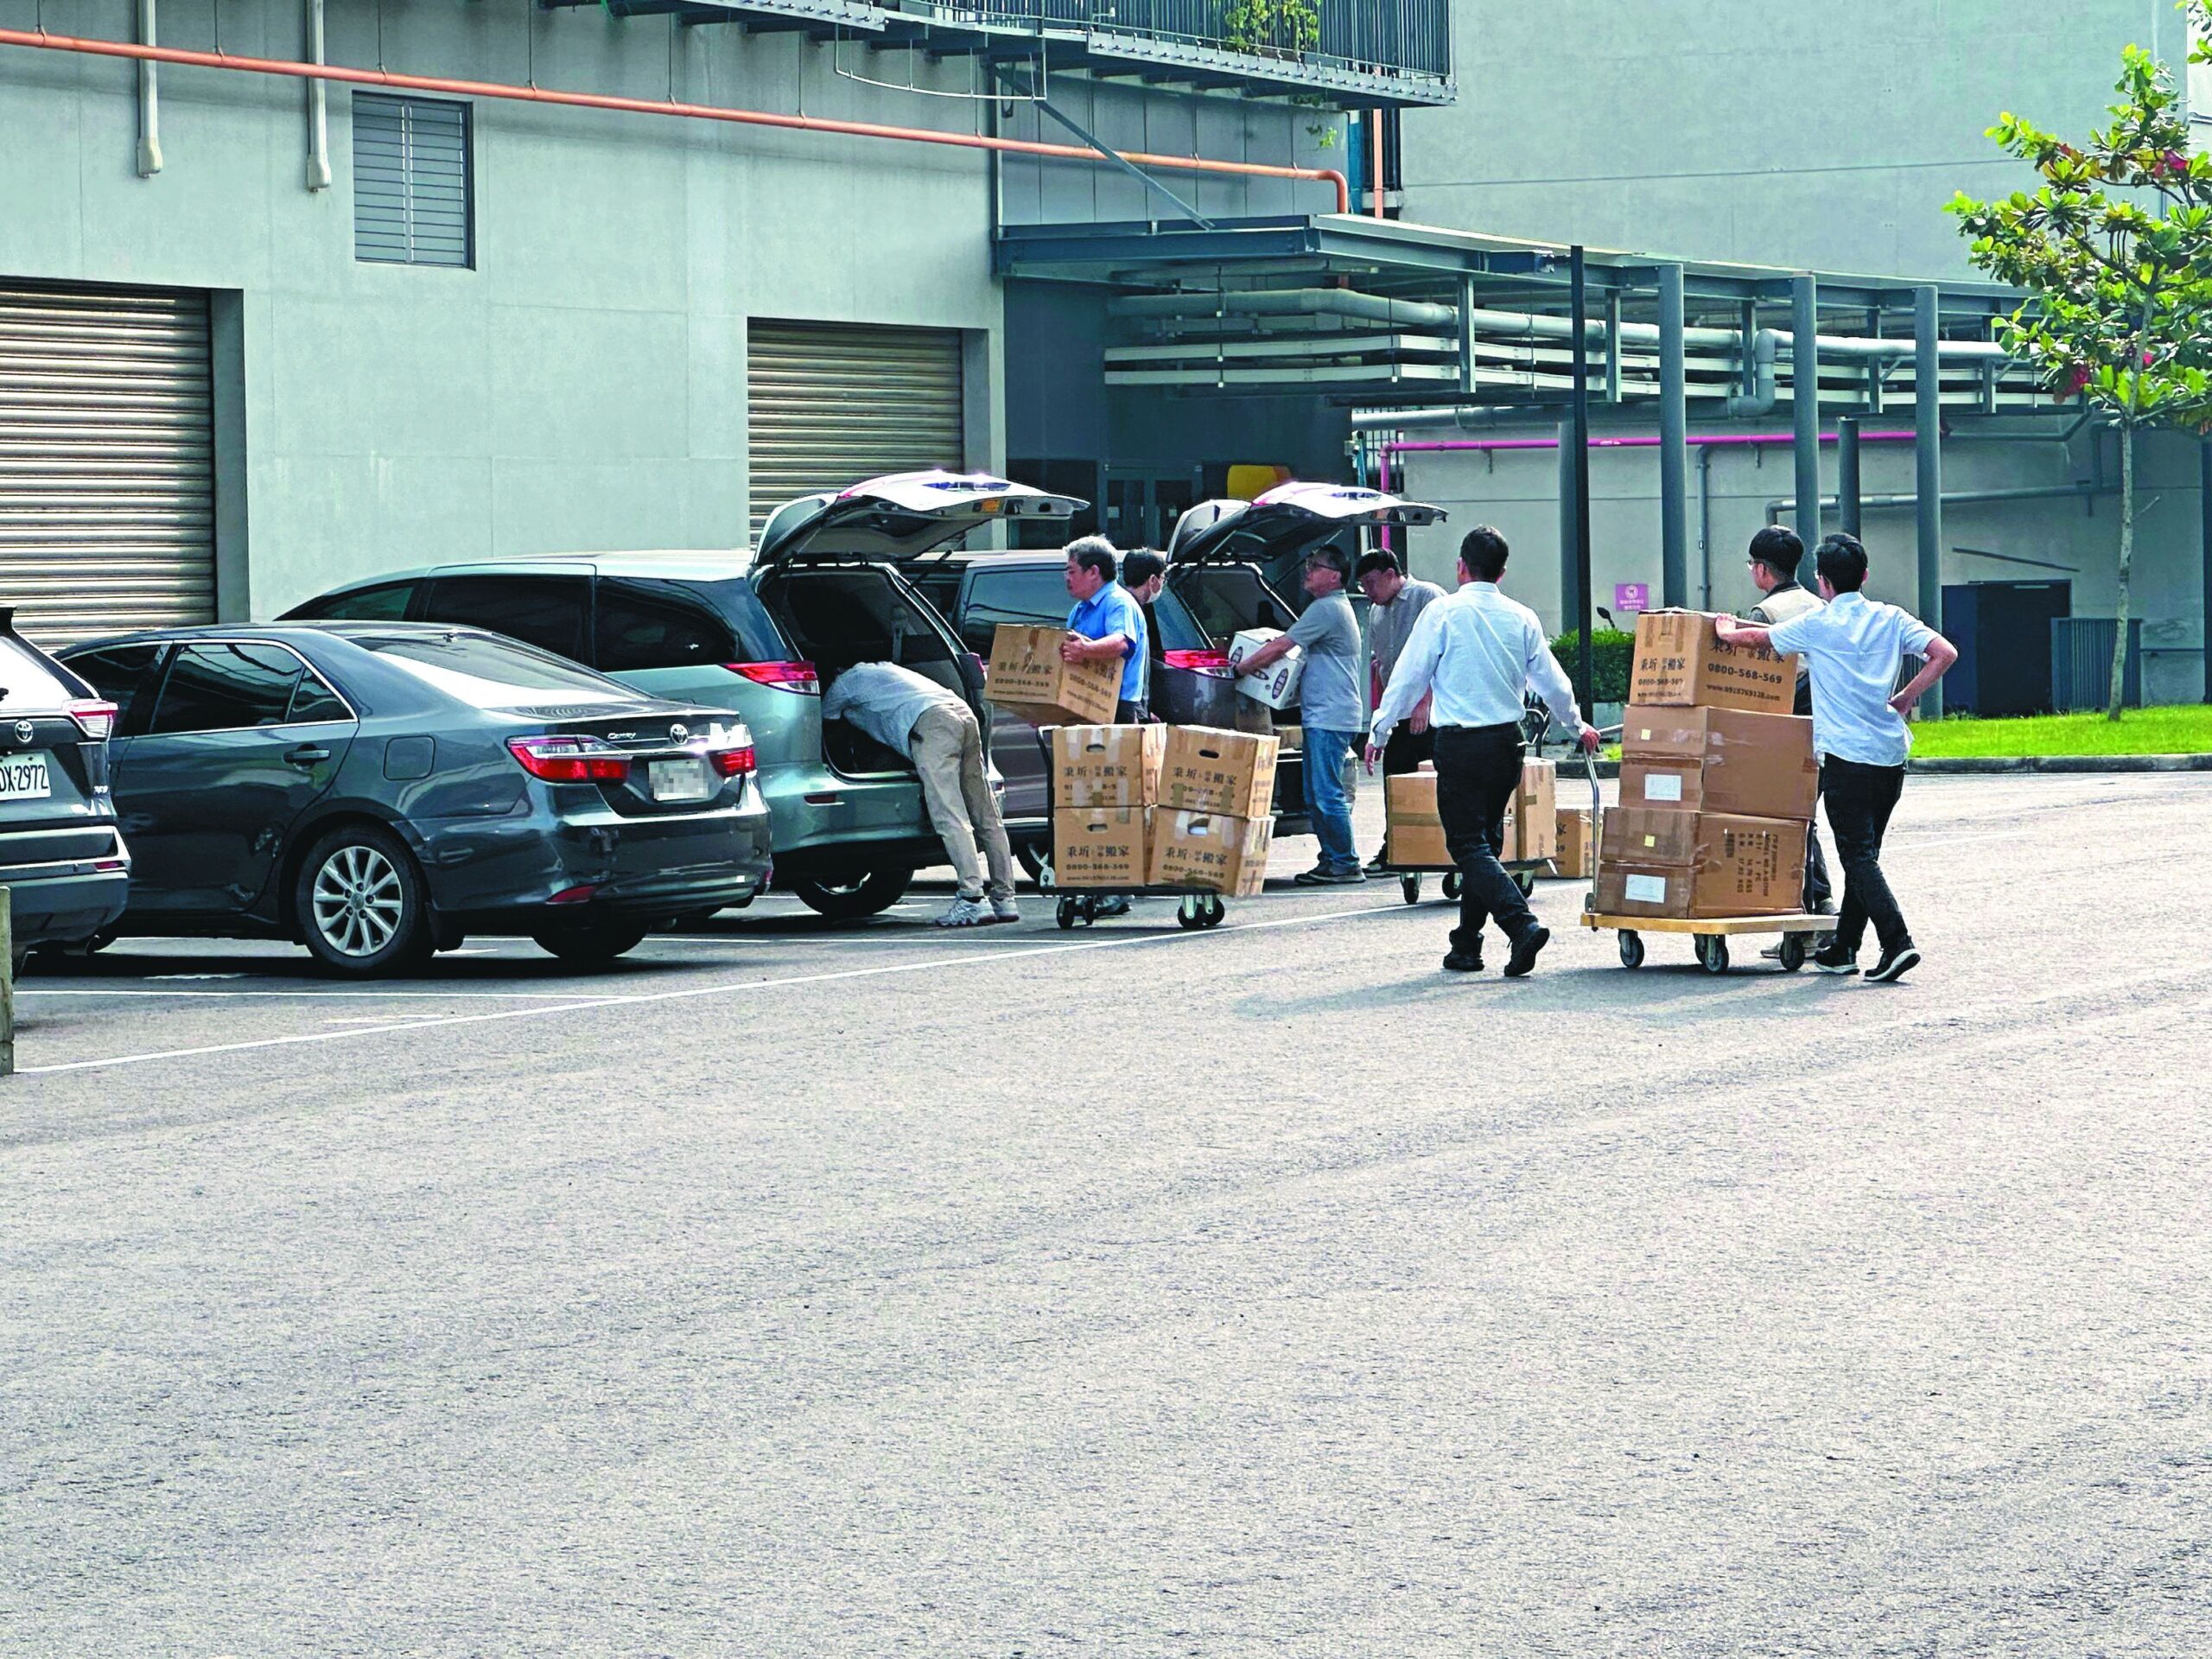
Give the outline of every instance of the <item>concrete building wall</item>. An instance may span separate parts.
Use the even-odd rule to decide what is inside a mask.
[[[438,557],[614,546],[737,544],[747,526],[746,319],[756,315],[930,326],[976,331],[976,365],[995,361],[1001,302],[990,272],[991,179],[988,156],[939,148],[483,100],[474,107],[476,254],[471,271],[359,263],[353,257],[350,93],[329,91],[333,188],[305,188],[306,93],[300,83],[172,66],[160,71],[162,171],[138,177],[134,65],[12,48],[0,54],[0,257],[7,276],[211,289],[216,295],[219,385],[228,346],[244,461],[223,502],[226,609],[265,615],[341,579]],[[560,87],[921,124],[975,125],[982,107],[877,92],[833,75],[830,51],[797,37],[575,10],[397,0],[373,6],[333,0],[327,23],[331,61]],[[303,8],[283,0],[223,0],[219,44],[232,53],[303,56]],[[132,39],[130,0],[46,0],[50,31]],[[206,49],[219,43],[208,0],[164,0],[162,42]],[[1002,460],[995,389],[970,420],[970,462]]]
[[[2024,172],[1998,155],[1984,131],[2007,108],[2069,133],[2102,120],[2124,45],[2139,42],[2178,66],[2185,56],[2183,19],[2169,0],[1858,0],[1840,6],[1756,0],[1562,0],[1536,7],[1516,0],[1454,0],[1454,49],[1461,95],[1455,106],[1405,113],[1405,218],[1419,222],[1694,258],[1929,277],[1966,274],[1965,245],[1942,207],[1960,188],[1983,196],[2017,187]]]

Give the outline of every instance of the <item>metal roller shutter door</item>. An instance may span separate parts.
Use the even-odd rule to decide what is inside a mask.
[[[936,467],[959,468],[963,464],[961,336],[957,331],[756,320],[748,326],[748,435],[751,529],[755,539],[770,512],[793,498],[887,474]]]
[[[0,280],[0,604],[14,604],[22,631],[48,647],[123,628],[214,620],[213,480],[208,316],[205,294],[62,288]]]

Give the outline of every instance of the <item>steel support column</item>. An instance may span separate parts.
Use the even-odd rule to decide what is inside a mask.
[[[1662,603],[1669,607],[1687,606],[1688,528],[1688,521],[1686,359],[1684,338],[1684,271],[1679,264],[1661,266],[1658,272],[1658,324],[1661,334],[1660,448],[1659,451],[1662,549]]]
[[[1795,277],[1792,294],[1792,393],[1797,531],[1809,550],[1821,537],[1820,458],[1821,421],[1817,334],[1817,281],[1810,273]]]
[[[137,149],[137,170],[141,178],[152,176],[162,170],[163,164],[158,130],[158,68],[155,61],[140,60],[137,73],[139,140]],[[147,48],[158,48],[156,0],[137,0],[137,16],[139,43]]]
[[[1571,627],[1578,581],[1577,542],[1578,511],[1576,499],[1579,474],[1575,463],[1575,429],[1571,419],[1559,425],[1557,448],[1560,551],[1560,611],[1561,629]]]
[[[1459,286],[1459,315],[1457,361],[1458,389],[1463,397],[1472,399],[1476,386],[1475,331],[1472,321],[1477,307],[1476,285],[1472,276],[1462,276]]]
[[[2201,636],[2204,701],[2212,704],[2212,441],[2200,442],[2200,504],[2202,618]]]
[[[1860,419],[1854,414],[1839,417],[1837,451],[1839,519],[1840,530],[1855,537],[1861,533]]]
[[[1941,627],[1942,572],[1942,505],[1939,289],[1931,284],[1915,289],[1915,369],[1917,608],[1921,618],[1931,626]],[[1939,717],[1943,709],[1941,681],[1923,696],[1918,710],[1923,718]]]
[[[1570,291],[1573,341],[1573,458],[1575,484],[1575,538],[1574,625],[1580,638],[1580,713],[1586,722],[1592,719],[1594,707],[1593,607],[1589,461],[1589,375],[1586,257],[1583,247],[1578,244],[1571,249]]]

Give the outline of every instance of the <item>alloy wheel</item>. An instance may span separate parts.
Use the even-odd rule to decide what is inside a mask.
[[[378,848],[352,842],[336,849],[317,870],[310,898],[316,929],[335,951],[350,957],[368,958],[386,948],[399,931],[404,915],[405,893],[399,873]]]

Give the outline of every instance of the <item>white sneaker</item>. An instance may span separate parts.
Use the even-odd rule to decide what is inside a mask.
[[[1014,898],[1010,895],[991,898],[989,921],[994,924],[1016,924],[1020,919],[1018,907]]]
[[[993,919],[991,912],[980,899],[957,898],[944,913],[936,919],[936,925],[945,928],[960,928],[988,925]]]

